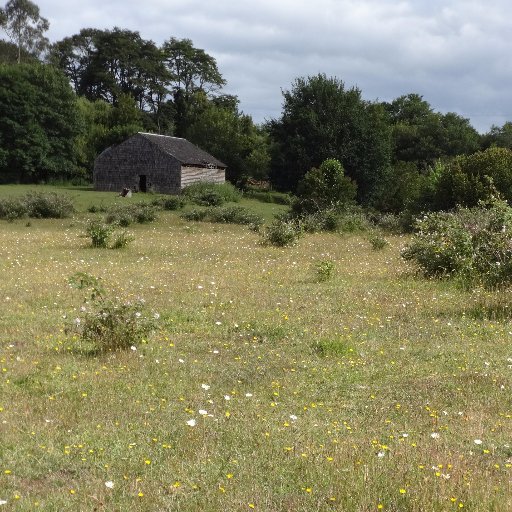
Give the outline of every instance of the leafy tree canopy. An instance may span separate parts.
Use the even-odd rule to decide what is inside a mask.
[[[81,122],[76,105],[76,98],[65,76],[54,68],[40,64],[27,64],[15,65],[1,64],[0,70],[0,144],[2,151],[0,157],[0,180],[5,182],[10,181],[35,182],[56,178],[68,178],[73,176],[76,171],[76,160],[75,139],[81,130]]]
[[[38,6],[29,0],[9,0],[5,6],[0,12],[0,25],[17,48],[17,62],[20,63],[23,56],[27,54],[38,58],[49,46],[49,42],[44,34],[49,28],[49,24],[48,20],[40,16],[40,11]]]
[[[333,158],[341,162],[349,177],[356,181],[360,200],[365,201],[370,195],[381,174],[390,162],[390,143],[389,130],[384,110],[381,106],[372,104],[363,100],[359,89],[355,88],[346,89],[343,83],[336,78],[329,78],[323,74],[311,77],[295,79],[291,90],[283,92],[284,100],[281,119],[270,121],[269,128],[273,144],[271,179],[278,188],[284,190],[296,190],[298,184],[311,167],[318,167],[323,161]]]

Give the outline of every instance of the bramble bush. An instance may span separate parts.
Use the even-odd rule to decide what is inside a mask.
[[[489,289],[508,287],[512,282],[512,208],[503,200],[493,198],[487,202],[480,202],[478,207],[470,208],[459,208],[453,212],[443,212],[431,213],[418,220],[416,224],[417,231],[411,242],[401,253],[404,258],[415,262],[426,276],[441,277],[451,276],[459,278],[467,285],[481,285]]]
[[[90,290],[89,296],[85,298],[84,302],[80,309],[79,316],[74,319],[67,330],[77,334],[82,341],[93,344],[97,352],[106,352],[127,349],[134,346],[142,341],[147,341],[147,337],[156,329],[159,315],[150,311],[144,300],[140,299],[133,301],[123,301],[118,298],[108,298],[98,279],[86,273],[78,272],[71,276],[68,281],[71,287],[81,290]]]

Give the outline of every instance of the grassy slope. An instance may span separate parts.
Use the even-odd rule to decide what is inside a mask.
[[[106,510],[338,510],[448,510],[510,510],[511,435],[512,431],[510,322],[481,319],[482,303],[495,305],[496,297],[459,291],[448,284],[414,279],[398,256],[405,239],[390,238],[391,245],[379,253],[371,250],[367,242],[359,236],[309,235],[294,248],[282,249],[259,246],[257,235],[243,227],[188,223],[164,212],[157,223],[132,228],[136,241],[123,251],[91,249],[80,236],[84,213],[71,220],[40,220],[0,223],[0,440],[0,497],[10,510]],[[161,315],[162,331],[134,351],[92,358],[73,350],[78,342],[63,333],[63,315],[76,316],[83,296],[67,286],[66,278],[77,270],[102,277],[106,287],[122,297],[143,296]],[[331,280],[318,284],[311,267],[324,258],[336,261],[337,273]],[[82,212],[92,196],[74,191]],[[198,420],[194,428],[185,423],[191,418]]]

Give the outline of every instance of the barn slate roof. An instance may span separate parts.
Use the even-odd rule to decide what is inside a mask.
[[[228,167],[224,163],[214,157],[185,139],[181,138],[162,135],[138,132],[138,134],[157,146],[159,149],[172,156],[185,165],[204,166],[208,164],[212,164],[218,167],[224,168]]]

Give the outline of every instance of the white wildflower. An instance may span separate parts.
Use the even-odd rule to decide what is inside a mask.
[[[196,425],[196,421],[195,419],[191,419],[186,422],[186,423],[188,426],[193,427]]]

